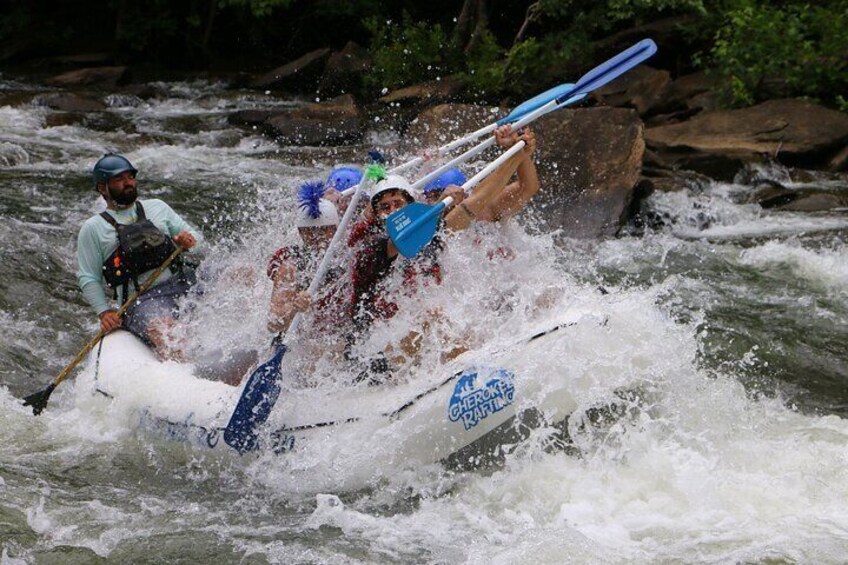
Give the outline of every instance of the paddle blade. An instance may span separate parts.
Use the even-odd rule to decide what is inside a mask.
[[[49,398],[56,386],[55,382],[51,384],[43,390],[24,397],[23,406],[32,406],[33,414],[37,416],[46,408]]]
[[[646,39],[637,43],[601,64],[582,76],[570,91],[564,91],[556,100],[561,104],[570,98],[576,95],[588,93],[610,82],[622,74],[648,59],[657,52],[657,46],[652,40]]]
[[[529,113],[532,112],[550,102],[559,98],[575,89],[575,85],[571,83],[563,83],[544,92],[524,102],[513,109],[511,113],[497,122],[498,126],[514,122]]]
[[[267,420],[274,405],[279,397],[280,391],[279,379],[282,360],[287,350],[285,345],[280,345],[270,359],[255,369],[243,391],[224,433],[224,441],[242,454],[258,448],[258,436],[257,431]]]
[[[386,221],[386,226],[389,236],[401,255],[407,258],[412,258],[424,248],[433,238],[438,228],[441,211],[446,207],[442,202],[432,206],[416,202],[408,205],[389,216]]]

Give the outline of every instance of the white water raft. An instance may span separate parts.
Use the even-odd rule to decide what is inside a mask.
[[[606,318],[579,311],[573,311],[520,340],[483,351],[470,352],[428,374],[422,370],[413,381],[398,385],[358,385],[347,388],[284,389],[266,425],[262,444],[280,453],[313,448],[325,449],[363,441],[394,442],[394,453],[408,462],[425,463],[467,459],[472,453],[514,441],[526,414],[532,414],[532,420],[554,423],[563,421],[577,408],[572,389],[581,386],[581,376],[563,371],[563,363],[551,363],[550,355],[569,355],[569,340],[585,330],[603,331]],[[120,330],[105,337],[96,378],[90,381],[98,394],[120,404],[143,424],[163,431],[173,438],[189,440],[214,449],[229,449],[223,440],[223,431],[240,396],[241,388],[195,377],[192,365],[159,361],[152,351],[131,334]],[[93,377],[96,352],[91,354],[87,373]]]

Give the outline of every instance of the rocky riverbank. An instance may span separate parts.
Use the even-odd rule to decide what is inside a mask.
[[[576,237],[614,236],[637,213],[639,200],[655,190],[678,190],[706,178],[729,182],[742,177],[747,184],[759,184],[750,165],[773,162],[789,167],[785,184],[769,179],[755,195],[762,208],[813,212],[848,207],[848,115],[802,99],[777,99],[747,108],[731,110],[719,109],[718,85],[703,72],[673,78],[668,71],[642,65],[594,93],[581,104],[543,117],[534,125],[540,140],[539,163],[545,194],[535,205],[550,225]],[[401,136],[401,146],[384,148],[391,155],[401,152],[420,152],[487,123],[513,105],[505,100],[500,108],[469,103],[467,86],[461,78],[451,76],[370,97],[361,81],[371,64],[367,51],[352,42],[337,52],[322,48],[258,76],[231,74],[223,79],[234,92],[255,91],[282,98],[300,97],[301,103],[223,111],[229,124],[251,131],[259,130],[282,146],[318,146],[339,148],[339,155],[364,142],[367,131],[392,130]],[[50,108],[45,125],[54,127],[76,124],[103,131],[120,129],[133,134],[132,125],[108,109],[118,98],[122,106],[140,104],[161,95],[161,83],[133,82],[131,68],[104,65],[73,68],[37,79],[41,86],[0,91],[0,106],[30,104]],[[63,65],[85,65],[97,60],[90,57],[75,57]],[[14,154],[0,155],[0,165],[14,161]]]

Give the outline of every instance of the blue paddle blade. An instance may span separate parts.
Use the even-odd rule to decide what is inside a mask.
[[[387,218],[386,223],[387,232],[400,254],[407,258],[412,258],[426,246],[432,239],[437,231],[441,212],[446,207],[442,201],[432,207],[421,203],[412,203],[395,212]]]
[[[540,94],[526,101],[514,108],[510,114],[503,118],[497,121],[498,126],[503,125],[517,121],[528,113],[532,112],[550,102],[558,99],[564,94],[574,90],[575,85],[570,83],[564,83]]]
[[[256,368],[249,378],[224,433],[224,441],[229,445],[241,453],[252,451],[258,447],[258,437],[257,430],[267,421],[271,410],[278,398],[280,393],[279,377],[282,360],[287,350],[286,346],[281,344],[277,348],[272,357],[263,364]]]
[[[656,45],[651,39],[646,39],[637,43],[596,67],[581,77],[571,90],[563,91],[557,99],[559,104],[563,104],[569,99],[576,95],[588,93],[610,82],[622,74],[651,57],[658,50]]]

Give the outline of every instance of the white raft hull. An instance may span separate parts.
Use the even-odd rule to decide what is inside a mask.
[[[428,463],[450,460],[462,464],[462,459],[482,446],[514,441],[523,414],[529,411],[551,424],[565,420],[577,407],[572,390],[581,380],[562,373],[562,365],[547,360],[554,349],[560,349],[580,326],[599,328],[606,320],[580,312],[572,312],[537,333],[511,345],[482,352],[469,352],[432,374],[403,385],[358,386],[343,390],[304,389],[283,391],[269,419],[262,443],[279,453],[310,448],[324,449],[356,442],[393,442],[392,454],[409,463]],[[214,449],[228,449],[222,435],[242,389],[194,377],[191,365],[160,362],[146,346],[129,333],[118,330],[105,338],[94,387],[99,394],[123,405],[146,426],[157,428],[173,438],[189,440]],[[94,374],[95,354],[91,354],[88,373]]]

